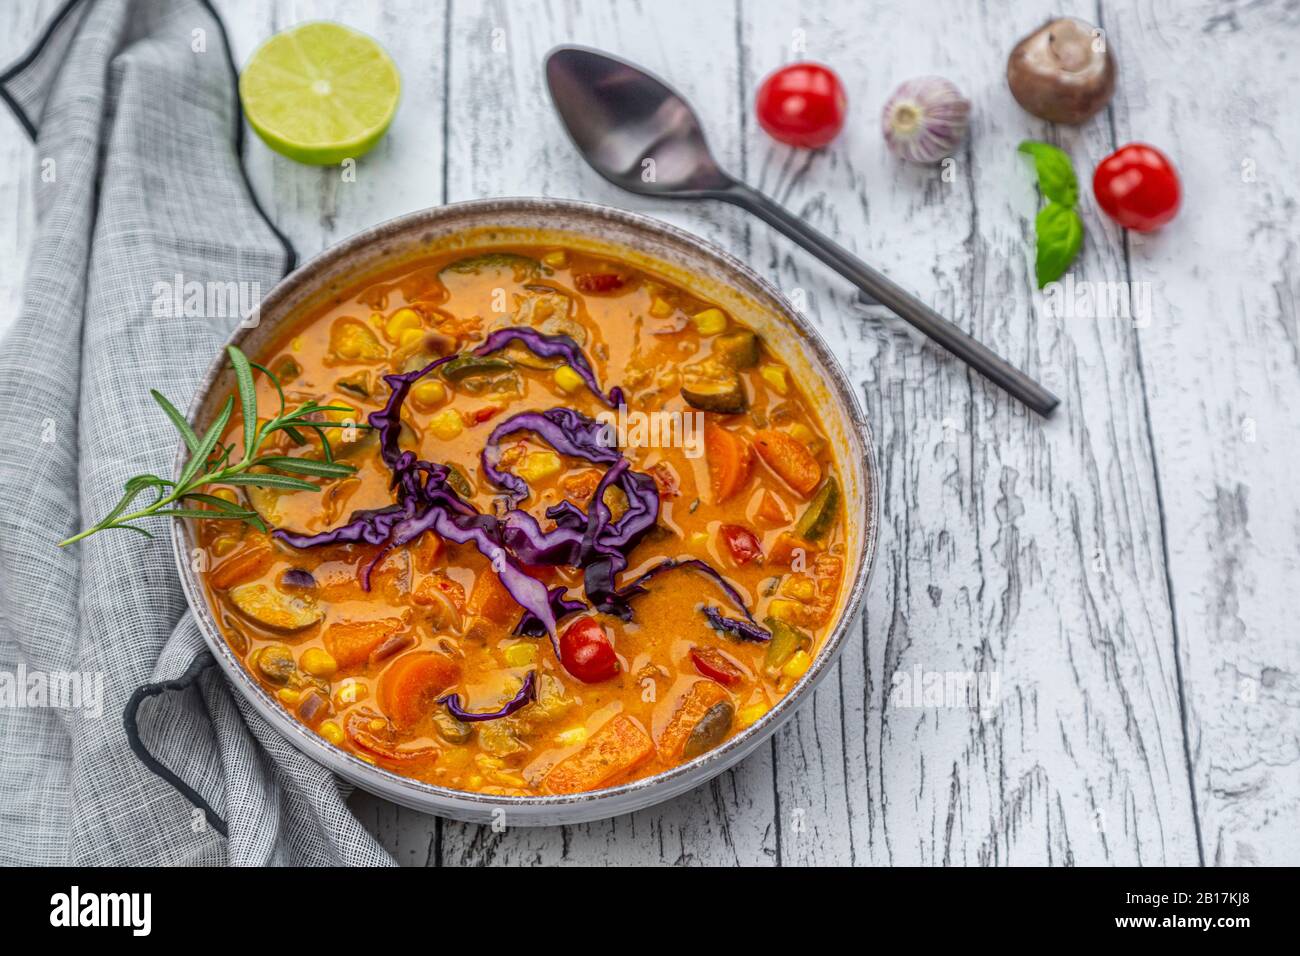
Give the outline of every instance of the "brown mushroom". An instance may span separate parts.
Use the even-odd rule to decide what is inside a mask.
[[[1084,21],[1074,18],[1060,18],[1051,21],[1019,42],[1010,55],[1007,67],[1007,80],[1013,96],[1024,109],[1036,116],[1055,122],[1079,125],[1104,108],[1113,95],[1117,70],[1115,61],[1101,31]]]

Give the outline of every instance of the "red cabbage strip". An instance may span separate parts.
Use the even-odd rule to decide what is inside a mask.
[[[739,639],[755,642],[768,642],[771,638],[771,634],[765,629],[751,621],[738,619],[725,616],[715,607],[706,605],[701,609],[713,629],[720,632],[730,634]]]
[[[509,491],[514,502],[527,498],[528,490],[526,483],[516,475],[498,469],[501,451],[500,444],[506,436],[530,430],[559,453],[597,464],[612,464],[620,458],[611,428],[571,409],[558,407],[544,412],[524,412],[511,416],[493,429],[481,454],[481,460],[485,474],[492,483]]]
[[[536,671],[529,671],[520,690],[514,697],[498,710],[493,712],[477,713],[468,711],[463,708],[458,694],[450,694],[438,699],[437,703],[446,705],[452,716],[463,722],[476,722],[500,719],[512,714],[536,699]]]
[[[405,373],[385,375],[383,379],[389,386],[391,391],[383,410],[369,414],[368,422],[379,434],[382,458],[397,478],[400,470],[398,464],[401,453],[399,446],[401,423],[401,408],[413,384],[434,369],[456,357],[455,353],[434,360],[420,369]]]
[[[644,584],[661,573],[678,568],[688,568],[704,574],[714,580],[732,603],[744,614],[745,622],[723,616],[717,609],[706,606],[702,611],[715,629],[730,632],[743,639],[761,642],[770,640],[771,636],[767,630],[758,625],[738,591],[717,570],[701,559],[676,559],[668,558],[655,565],[617,592],[616,597],[625,605],[633,597],[647,592]]]
[[[616,386],[611,388],[608,395],[602,392],[594,372],[579,345],[568,335],[547,335],[535,329],[524,327],[508,327],[490,333],[484,343],[474,349],[474,354],[484,356],[517,342],[542,358],[561,358],[580,376],[593,394],[612,407],[617,408],[625,402],[622,390]]]
[[[582,600],[565,598],[567,587],[557,585],[548,592],[549,603],[553,614],[557,620],[569,614],[586,610],[587,606]],[[544,624],[526,610],[512,633],[519,636],[540,637],[546,633]]]

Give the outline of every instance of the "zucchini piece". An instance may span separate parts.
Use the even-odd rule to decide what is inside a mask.
[[[719,361],[736,370],[746,370],[756,367],[760,359],[760,341],[758,336],[750,330],[738,329],[718,336],[714,341],[713,350]]]
[[[474,495],[474,491],[468,479],[458,467],[448,461],[445,465],[449,471],[447,482],[455,492],[464,499],[471,499]]]
[[[686,367],[683,371],[682,397],[692,406],[699,409],[724,414],[734,414],[744,412],[748,407],[748,400],[743,382],[736,371],[713,362],[705,362]]]
[[[513,371],[513,366],[509,361],[496,357],[468,354],[457,357],[440,368],[441,374],[447,381],[456,382],[475,377],[487,376],[494,377]]]
[[[828,476],[807,507],[795,527],[795,534],[807,541],[816,541],[828,532],[838,512],[840,500],[840,492],[837,480],[834,476]]]
[[[231,601],[240,612],[261,626],[280,631],[293,631],[305,629],[319,622],[324,617],[324,612],[312,597],[305,595],[287,595],[263,583],[249,583],[232,588],[228,593]]]
[[[689,760],[716,747],[725,738],[733,723],[735,715],[735,705],[729,700],[723,700],[713,705],[694,726],[683,747],[682,758]]]
[[[471,256],[454,261],[443,268],[439,274],[440,278],[447,273],[453,273],[465,275],[480,275],[485,271],[503,272],[509,270],[513,273],[515,280],[519,282],[538,277],[542,271],[541,265],[537,260],[513,253],[491,252]]]
[[[335,388],[352,394],[359,397],[368,399],[371,395],[370,376],[369,371],[363,369],[351,375],[340,378],[335,383]]]
[[[772,677],[778,676],[781,669],[796,652],[808,649],[812,644],[811,637],[799,629],[773,616],[769,616],[764,619],[764,624],[772,634],[772,638],[767,647],[764,662],[764,670]]]

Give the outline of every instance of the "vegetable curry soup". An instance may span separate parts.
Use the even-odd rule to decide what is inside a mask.
[[[357,291],[293,329],[256,367],[258,408],[320,401],[311,428],[269,432],[262,449],[276,456],[334,462],[337,475],[304,473],[314,489],[228,485],[214,494],[258,511],[267,531],[230,521],[197,521],[209,593],[224,635],[251,673],[305,726],[361,759],[421,781],[488,794],[527,796],[584,792],[655,774],[707,752],[761,718],[803,675],[829,629],[842,590],[845,532],[833,448],[791,373],[754,333],[715,306],[655,276],[612,259],[548,246],[423,259]],[[223,440],[242,448],[243,425],[237,410]]]

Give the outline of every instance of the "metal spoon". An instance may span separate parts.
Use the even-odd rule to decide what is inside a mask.
[[[610,182],[632,192],[660,197],[718,199],[746,209],[788,236],[882,304],[1040,414],[1049,415],[1060,401],[1050,392],[886,277],[767,197],[722,171],[709,149],[697,117],[687,101],[661,80],[629,63],[588,48],[561,45],[546,56],[545,71],[552,100],[572,140],[588,163]]]

